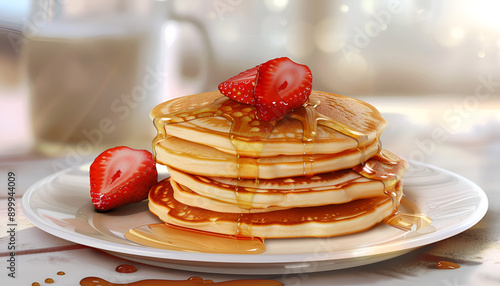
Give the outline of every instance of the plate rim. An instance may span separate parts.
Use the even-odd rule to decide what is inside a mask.
[[[380,245],[371,245],[358,248],[353,253],[352,249],[345,250],[320,252],[321,256],[314,256],[315,252],[303,253],[277,254],[229,254],[186,252],[160,249],[146,246],[134,245],[128,245],[87,236],[47,224],[35,211],[30,204],[30,199],[40,186],[64,173],[90,165],[86,163],[61,170],[41,179],[34,184],[23,194],[21,206],[24,215],[36,227],[50,234],[72,242],[107,251],[136,255],[148,258],[183,261],[188,262],[213,262],[215,267],[219,264],[225,264],[229,263],[236,264],[290,264],[339,260],[386,254],[406,250],[410,251],[416,248],[446,239],[462,232],[473,226],[483,218],[488,209],[488,199],[485,192],[478,185],[466,178],[453,172],[427,163],[409,160],[409,164],[415,166],[421,166],[441,172],[459,179],[473,189],[480,199],[479,203],[473,214],[464,219],[453,228],[441,230],[439,240],[434,236],[425,235],[413,238],[412,247],[402,247],[405,241],[387,243]],[[162,256],[151,255],[151,249]],[[370,253],[376,248],[378,253]]]

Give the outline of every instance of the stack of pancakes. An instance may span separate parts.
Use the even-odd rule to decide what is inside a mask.
[[[151,112],[158,134],[153,143],[156,162],[167,166],[171,177],[162,181],[149,192],[149,209],[164,222],[183,227],[228,235],[270,238],[299,237],[324,237],[357,232],[371,227],[397,211],[402,194],[402,185],[400,181],[408,166],[404,160],[381,148],[379,137],[386,126],[386,122],[374,107],[362,101],[339,95],[313,91],[307,103],[291,112],[279,121],[266,122],[257,119],[255,107],[233,101],[217,91],[187,96],[171,100],[156,106]]]

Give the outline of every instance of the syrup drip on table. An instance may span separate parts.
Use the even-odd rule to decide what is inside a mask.
[[[132,265],[128,264],[120,264],[122,265],[118,265],[115,269],[116,272],[123,273],[133,273],[137,271],[136,267]]]
[[[113,283],[109,282],[104,279],[97,277],[86,277],[81,280],[80,283],[81,286],[126,286],[124,285],[133,286],[185,286],[208,285],[233,286],[251,286],[255,285],[264,286],[277,286],[282,285],[280,282],[273,280],[256,279],[238,280],[233,280],[221,282],[214,282],[211,280],[205,280],[199,277],[191,277],[186,280],[175,280],[153,279],[142,280],[130,283],[123,284]]]
[[[86,277],[80,280],[79,286],[123,286],[127,285],[132,286],[188,286],[205,285],[238,286],[250,286],[254,285],[273,286],[278,286],[283,284],[275,280],[259,279],[252,279],[232,280],[221,282],[215,282],[211,280],[201,278],[201,277],[194,276],[184,280],[176,280],[154,279],[148,279],[124,284],[120,283],[113,283],[99,277]],[[117,265],[115,271],[122,273],[132,273],[130,272],[124,272],[118,270],[120,269],[136,269],[135,266],[127,264]],[[47,284],[51,284],[55,282],[52,278],[48,278],[43,281]],[[60,270],[57,275],[63,276],[66,273]],[[39,282],[33,282],[31,286],[40,286]]]
[[[441,269],[457,269],[461,267],[457,264],[452,262],[446,261],[440,261],[435,264],[435,266],[436,268]]]
[[[47,278],[43,281],[47,284],[51,284],[55,282],[56,281],[52,278]],[[58,271],[56,274],[59,276],[62,276],[66,274],[66,273],[62,271]],[[34,282],[33,281],[32,286],[40,286],[40,283],[38,282]]]

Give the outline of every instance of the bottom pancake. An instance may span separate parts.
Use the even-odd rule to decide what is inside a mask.
[[[163,221],[170,224],[205,231],[229,235],[271,238],[316,237],[325,237],[341,235],[357,232],[370,228],[392,214],[399,203],[393,203],[393,199],[388,196],[380,196],[357,200],[343,204],[314,207],[294,208],[267,212],[246,214],[216,212],[183,204],[174,199],[170,179],[165,179],[152,188],[149,194],[149,209]],[[402,184],[398,183],[395,188],[395,192],[402,193]]]

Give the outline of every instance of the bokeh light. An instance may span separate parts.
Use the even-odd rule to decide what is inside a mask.
[[[314,39],[316,44],[320,50],[327,53],[331,53],[336,52],[341,49],[344,40],[341,32],[338,28],[340,23],[333,18],[328,18],[321,21],[315,26],[314,31]]]
[[[289,4],[289,0],[265,0],[264,3],[267,9],[272,12],[280,12],[284,10],[288,5]]]

